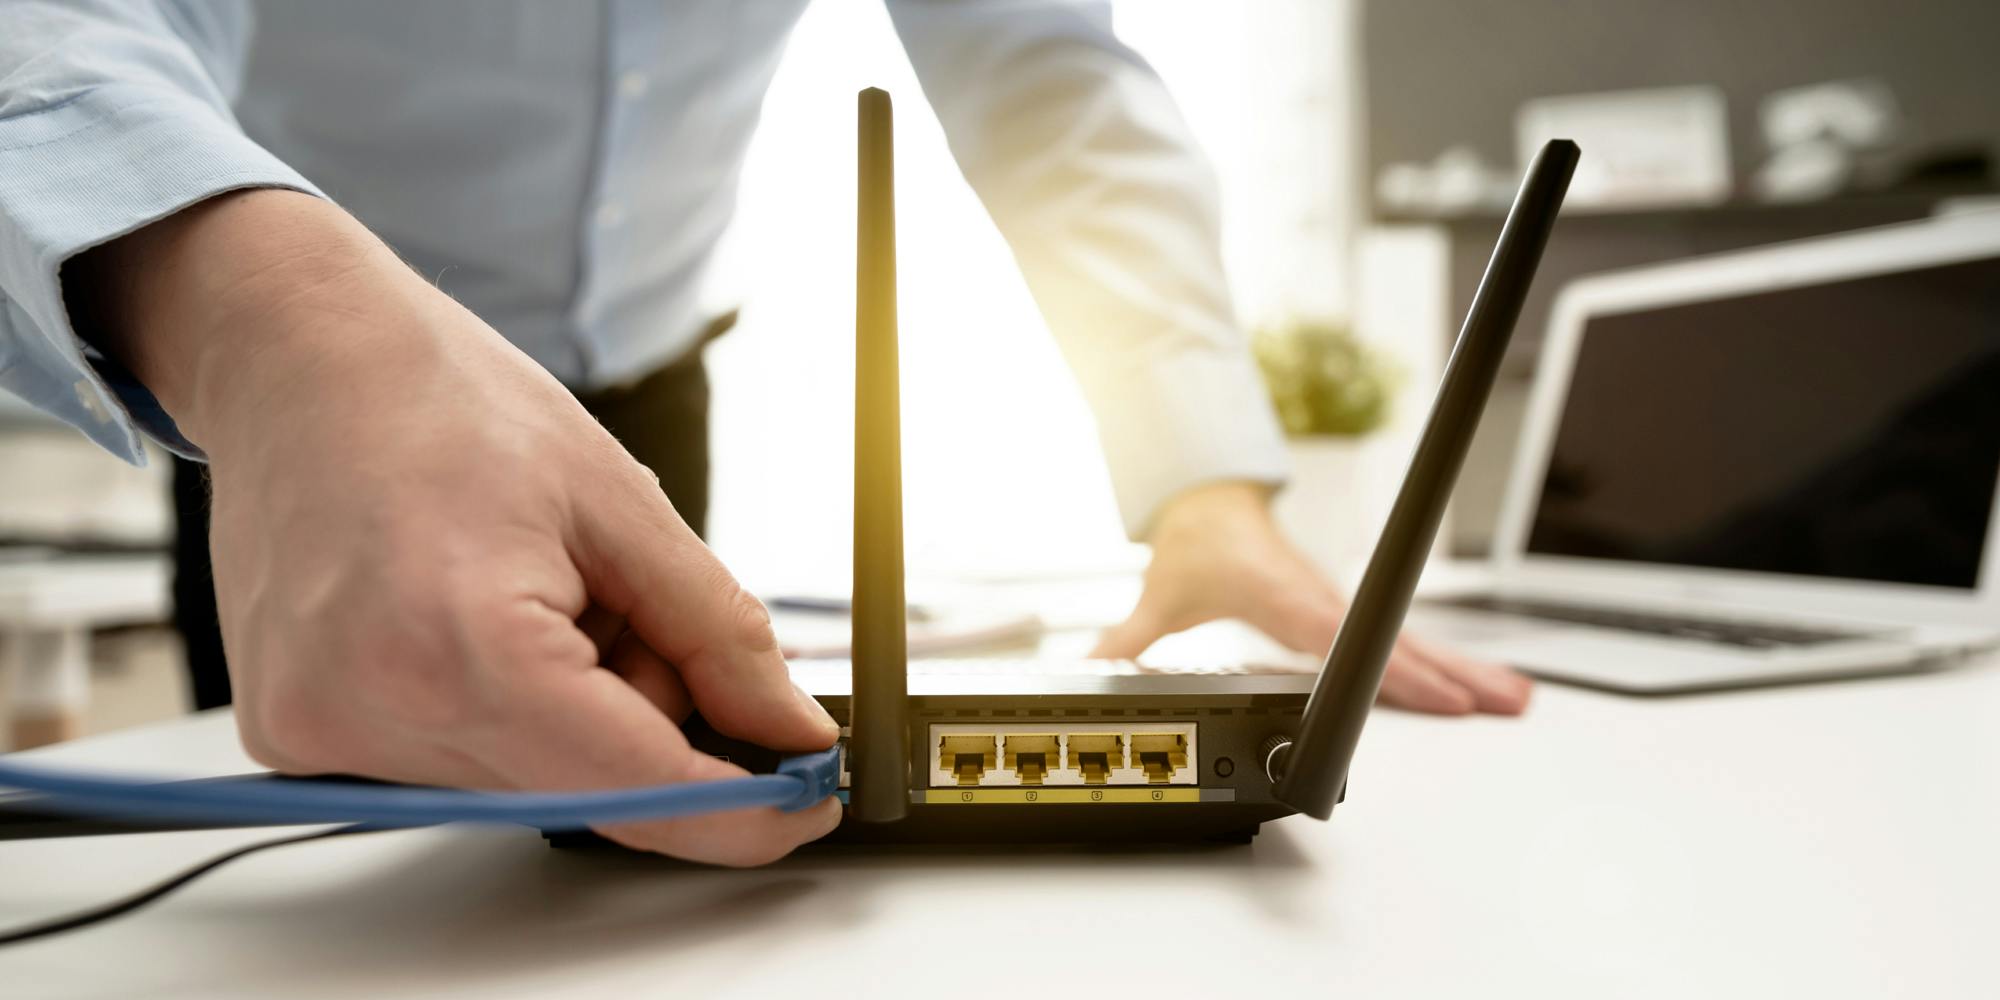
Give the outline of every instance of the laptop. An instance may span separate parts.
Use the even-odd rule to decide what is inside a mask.
[[[1411,626],[1542,678],[1631,693],[1670,693],[1925,670],[1997,644],[2000,627],[2000,211],[1930,220],[1588,277],[1566,287],[1556,300],[1484,587],[1423,604]]]

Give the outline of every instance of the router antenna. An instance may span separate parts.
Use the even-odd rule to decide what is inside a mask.
[[[907,634],[904,580],[894,210],[893,128],[890,95],[884,90],[869,87],[858,94],[858,151],[856,291],[855,461],[849,757],[852,813],[863,822],[891,822],[903,819],[908,808]]]
[[[1304,814],[1326,820],[1343,792],[1352,758],[1459,472],[1579,156],[1578,146],[1566,139],[1547,142],[1530,167],[1468,313],[1405,478],[1304,711],[1296,746],[1277,745],[1266,757],[1276,799]]]

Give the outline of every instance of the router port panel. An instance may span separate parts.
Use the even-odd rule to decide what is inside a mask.
[[[1021,787],[1199,785],[1197,722],[1089,722],[1041,719],[1016,723],[958,723],[929,725],[927,753],[931,787]],[[1103,781],[1087,780],[1084,753],[1105,753]],[[976,759],[983,767],[970,767]]]

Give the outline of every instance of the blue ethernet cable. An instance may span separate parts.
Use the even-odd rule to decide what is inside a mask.
[[[23,926],[0,929],[0,947],[41,939],[94,925],[140,909],[230,861],[268,849],[315,840],[401,828],[452,823],[524,824],[554,831],[579,829],[590,825],[676,818],[751,807],[773,806],[789,812],[807,808],[837,793],[841,767],[840,747],[781,759],[774,774],[707,782],[582,793],[494,793],[387,785],[363,785],[268,776],[187,781],[163,781],[80,773],[20,764],[0,755],[0,789],[13,788],[38,794],[0,797],[0,815],[11,809],[71,813],[139,823],[163,821],[228,826],[340,823],[346,825],[244,845],[203,862],[129,896],[77,912]]]
[[[520,824],[552,831],[579,830],[595,825],[679,818],[756,807],[776,807],[788,812],[807,808],[836,793],[840,771],[840,748],[782,759],[774,774],[706,782],[575,793],[504,793],[387,785],[370,785],[262,778],[201,781],[172,781],[109,776],[37,767],[0,758],[0,787],[39,793],[18,802],[0,801],[0,808],[13,804],[120,820],[249,825],[362,824],[380,829],[453,823]]]
[[[187,781],[163,781],[89,774],[24,765],[0,756],[0,786],[38,793],[27,797],[0,797],[0,812],[16,807],[141,822],[156,821],[239,826],[338,823],[347,825],[248,844],[210,859],[132,895],[82,911],[20,927],[0,928],[0,947],[40,939],[94,925],[140,909],[232,860],[268,849],[315,840],[401,828],[463,822],[530,825],[549,830],[575,830],[589,825],[676,818],[760,806],[799,811],[837,793],[842,752],[838,748],[781,759],[775,774],[707,782],[584,793],[493,793],[387,785],[378,786],[260,777]]]

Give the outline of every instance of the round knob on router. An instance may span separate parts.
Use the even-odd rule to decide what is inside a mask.
[[[1269,780],[1276,783],[1284,776],[1287,761],[1293,745],[1293,739],[1287,735],[1274,735],[1264,740],[1259,748],[1258,757]]]

